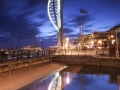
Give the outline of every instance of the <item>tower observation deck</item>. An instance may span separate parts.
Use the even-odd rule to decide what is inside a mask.
[[[57,31],[58,35],[58,44],[59,46],[63,46],[63,11],[62,4],[62,0],[48,0],[48,8],[47,6],[48,11],[48,15],[51,22]]]

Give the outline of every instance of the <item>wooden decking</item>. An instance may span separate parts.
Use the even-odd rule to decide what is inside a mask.
[[[37,68],[35,68],[31,70],[27,70],[24,68],[18,70],[20,71],[15,71],[13,75],[11,76],[6,76],[5,78],[5,75],[3,76],[0,75],[0,90],[28,90],[29,87],[35,83],[39,82],[39,81],[44,79],[49,76],[65,68],[66,66],[65,64],[61,64],[51,63],[53,64],[48,64],[41,67],[40,66]],[[25,86],[27,87],[24,87]]]

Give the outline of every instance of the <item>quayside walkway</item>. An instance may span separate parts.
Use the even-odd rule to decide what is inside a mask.
[[[27,85],[28,87],[32,85],[34,84],[32,83],[36,83],[41,80],[42,80],[51,75],[54,74],[54,73],[59,71],[65,68],[66,66],[65,64],[51,63],[53,64],[48,64],[40,67],[40,66],[37,68],[33,68],[35,69],[30,70],[27,68],[20,69],[16,71],[13,72],[12,76],[4,75],[7,73],[4,73],[0,74],[0,90],[27,90],[27,87],[24,87],[26,88],[23,87]]]
[[[31,56],[31,54],[23,55],[20,57],[17,55],[11,59],[5,60],[4,58],[0,64],[0,90],[27,90],[27,88],[28,87],[29,87],[35,83],[39,83],[37,82],[40,81],[55,73],[56,72],[60,71],[65,68],[67,64],[81,64],[82,66],[87,65],[91,65],[108,66],[113,66],[120,67],[120,58],[116,58],[115,55],[111,56],[113,55],[109,56],[106,52],[101,51],[97,52],[89,51],[84,51],[80,52],[74,51],[70,50],[72,51],[65,53],[67,52],[57,52],[51,53],[45,52],[41,54],[42,53],[36,54]],[[60,63],[64,63],[65,64],[60,64]],[[28,86],[26,87],[23,86]]]

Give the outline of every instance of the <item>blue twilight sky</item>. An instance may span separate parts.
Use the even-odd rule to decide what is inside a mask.
[[[40,46],[43,43],[44,48],[49,46],[50,45],[56,45],[57,43],[57,32],[51,23],[48,17],[47,10],[47,8],[48,0],[0,0],[0,47],[13,47],[13,43],[17,42],[16,43],[17,46],[22,46],[31,45],[34,41],[35,45],[38,45],[39,39],[40,36]],[[81,20],[83,21],[84,25],[84,33],[87,34],[91,33],[95,31],[106,31],[115,26],[120,24],[120,0],[62,0],[63,2],[63,13],[64,31],[64,35],[67,35],[72,39],[78,36],[79,36],[79,24]],[[86,10],[89,13],[87,14],[80,13],[80,9]],[[35,41],[32,39],[35,34]],[[43,42],[41,41],[42,39],[43,37]],[[17,38],[17,39],[15,38],[16,36]]]

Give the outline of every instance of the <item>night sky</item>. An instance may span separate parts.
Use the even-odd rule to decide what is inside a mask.
[[[42,43],[42,37],[43,39],[43,44],[44,48],[48,47],[49,45],[53,45],[52,46],[57,44],[57,32],[51,23],[48,16],[47,12],[47,8],[48,0],[0,0],[0,47],[13,47],[13,43],[16,43],[16,46],[20,47],[22,46],[31,45],[34,41],[34,45],[38,45],[39,39],[40,36],[40,46]],[[89,34],[95,31],[106,31],[115,26],[120,24],[120,0],[62,0],[63,2],[63,14],[64,30],[64,34],[65,36],[69,36],[72,39],[79,36],[79,24],[81,20],[84,24],[84,32],[85,34]],[[87,14],[83,13],[80,13],[80,9],[86,10],[88,12]],[[32,40],[33,36],[35,36],[35,41]]]

